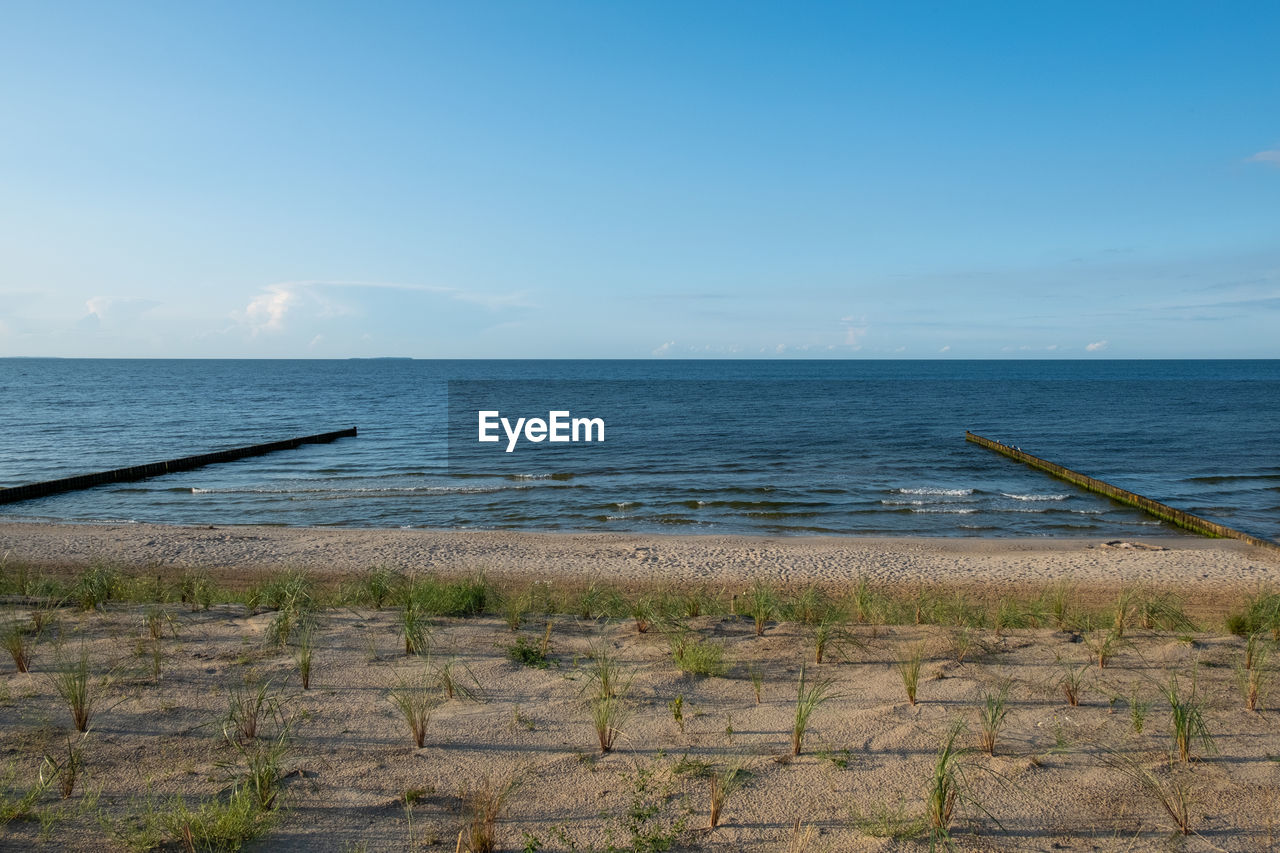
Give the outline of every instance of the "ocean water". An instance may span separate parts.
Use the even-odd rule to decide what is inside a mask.
[[[379,527],[490,528],[707,533],[966,536],[1141,536],[1173,531],[1153,519],[964,442],[966,428],[1104,480],[1260,536],[1280,539],[1280,361],[742,361],[96,360],[0,359],[0,485],[8,486],[358,425],[360,436],[192,471],[0,506],[0,519]],[[519,444],[514,452],[476,441],[476,408],[494,406],[504,415],[544,417],[553,408],[606,420],[604,444]]]

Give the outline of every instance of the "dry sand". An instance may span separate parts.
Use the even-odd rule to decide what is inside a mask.
[[[204,568],[232,576],[237,571],[294,568],[343,574],[379,566],[451,573],[481,571],[501,578],[736,584],[762,579],[791,586],[812,583],[840,585],[861,577],[876,583],[907,586],[935,584],[996,589],[1043,584],[1067,578],[1086,588],[1109,590],[1126,583],[1174,587],[1189,594],[1219,596],[1280,582],[1280,550],[1255,548],[1238,542],[1179,535],[1143,539],[1135,543],[1150,547],[1108,547],[1103,539],[1017,539],[689,536],[384,529],[169,526],[145,524],[79,525],[0,523],[0,554],[43,566],[80,566],[99,558],[132,568]]]
[[[632,625],[560,619],[553,629],[549,669],[526,668],[506,658],[513,636],[497,617],[436,620],[431,664],[402,655],[393,612],[336,610],[323,617],[312,688],[302,692],[291,653],[270,646],[263,635],[271,616],[223,605],[203,614],[172,608],[177,636],[164,639],[163,677],[152,679],[137,606],[60,617],[68,643],[86,639],[99,672],[113,667],[118,678],[102,700],[86,744],[81,789],[65,804],[48,794],[40,806],[66,812],[50,826],[46,849],[95,851],[114,848],[91,811],[77,812],[88,790],[101,793],[96,808],[117,820],[149,794],[162,808],[172,795],[206,799],[226,792],[238,754],[221,735],[230,691],[246,682],[269,683],[299,721],[285,764],[284,809],[277,827],[249,850],[452,850],[463,819],[459,792],[483,778],[523,777],[498,830],[499,850],[522,850],[528,832],[548,850],[632,849],[625,823],[641,769],[673,787],[657,822],[688,812],[693,831],[708,821],[707,780],[674,773],[682,756],[720,768],[741,755],[751,775],[726,806],[721,828],[682,836],[693,849],[786,851],[796,821],[818,834],[811,851],[927,850],[926,841],[876,837],[921,814],[930,766],[953,719],[968,724],[961,743],[974,747],[982,696],[1010,685],[1010,713],[994,754],[965,756],[966,790],[974,802],[957,805],[955,836],[961,850],[1267,850],[1274,844],[1280,792],[1280,730],[1273,702],[1260,715],[1244,711],[1231,667],[1242,655],[1238,638],[1205,635],[1192,642],[1139,630],[1103,671],[1088,665],[1080,707],[1068,707],[1057,684],[1062,672],[1057,657],[1083,665],[1089,651],[1074,635],[1045,629],[982,636],[985,647],[957,663],[949,631],[931,627],[854,628],[858,642],[807,675],[832,679],[836,697],[814,711],[802,756],[790,758],[789,741],[800,664],[812,654],[804,628],[774,623],[758,638],[747,619],[703,617],[690,625],[726,647],[732,665],[727,677],[693,678],[678,673],[662,635],[637,633]],[[70,722],[48,679],[55,652],[48,641],[37,647],[32,674],[0,670],[0,753],[30,783],[45,752],[56,755]],[[425,747],[416,750],[388,698],[388,688],[452,657],[471,672],[478,697],[445,701],[431,718]],[[585,707],[586,654],[602,642],[636,675],[627,700],[632,711],[616,750],[601,758]],[[1187,672],[1197,660],[1217,751],[1186,767],[1169,764],[1168,706],[1158,697],[1169,671]],[[1190,787],[1195,837],[1178,840],[1152,792],[1105,763],[1110,750],[1123,752],[1165,784],[1181,779]],[[895,664],[903,648],[921,640],[928,646],[917,706],[909,705]],[[30,849],[41,837],[41,824],[27,820],[0,828],[0,849]],[[1130,700],[1152,702],[1142,734],[1132,731]],[[764,673],[763,702],[756,704],[749,668]],[[674,722],[669,702],[683,696],[684,731]],[[543,633],[539,619],[521,631],[535,644]],[[419,792],[410,823],[403,796]]]
[[[548,669],[522,667],[506,656],[514,637],[497,617],[433,620],[431,661],[403,656],[395,612],[342,609],[323,612],[313,687],[301,691],[292,654],[265,641],[271,615],[224,604],[200,613],[169,605],[174,630],[163,639],[163,677],[152,678],[140,606],[121,605],[90,613],[60,612],[58,629],[70,649],[85,641],[99,672],[115,671],[86,743],[85,780],[65,806],[48,794],[46,849],[112,850],[95,812],[117,819],[149,793],[158,803],[175,794],[204,799],[226,791],[237,754],[221,734],[230,690],[247,683],[268,683],[297,717],[279,824],[250,850],[452,850],[463,819],[459,791],[483,778],[522,777],[499,827],[499,850],[523,850],[530,834],[547,850],[633,849],[625,818],[643,771],[671,789],[658,818],[690,813],[686,847],[722,851],[788,851],[796,823],[817,835],[807,851],[928,850],[926,839],[882,837],[923,810],[925,782],[951,722],[965,721],[964,746],[975,746],[982,697],[1008,683],[1011,709],[994,757],[976,752],[963,758],[970,801],[957,804],[956,843],[961,850],[1270,850],[1280,834],[1280,703],[1264,698],[1262,713],[1245,712],[1235,679],[1244,641],[1225,635],[1131,631],[1105,670],[1087,665],[1089,636],[1048,629],[976,632],[967,658],[958,662],[955,628],[853,625],[854,642],[809,674],[831,679],[836,697],[815,710],[802,756],[788,757],[799,667],[813,655],[808,629],[796,623],[771,623],[761,638],[742,617],[702,617],[688,621],[702,636],[725,646],[730,667],[726,677],[686,677],[673,665],[665,636],[623,624],[556,616]],[[242,575],[285,566],[340,574],[381,565],[551,581],[597,579],[738,584],[759,577],[781,582],[838,584],[860,576],[888,583],[1015,587],[1063,578],[1098,589],[1136,580],[1182,589],[1188,600],[1232,596],[1280,578],[1273,554],[1233,544],[1178,537],[1142,541],[1162,550],[1103,546],[1102,541],[786,539],[364,530],[0,524],[0,554],[55,569],[103,558],[134,567],[215,568]],[[17,674],[6,659],[0,669],[0,760],[17,773],[11,793],[66,736],[70,721],[48,678],[57,656],[53,639],[37,644],[32,674]],[[473,675],[478,697],[445,701],[431,719],[425,748],[415,749],[388,698],[388,688],[452,658]],[[587,654],[603,643],[636,675],[627,699],[632,713],[616,751],[601,758],[586,710]],[[1169,707],[1159,694],[1173,671],[1188,683],[1195,668],[1216,748],[1186,766],[1169,763]],[[742,756],[751,774],[725,808],[722,827],[706,832],[708,780],[677,771],[681,757],[719,767]],[[1152,791],[1110,765],[1121,752],[1164,786],[1186,785],[1196,835],[1178,837]],[[918,706],[908,705],[896,663],[918,641],[927,646]],[[0,828],[0,849],[29,849],[41,843],[40,823],[16,821]],[[1072,708],[1062,699],[1060,660],[1085,668],[1082,705]],[[1151,703],[1141,734],[1132,729],[1133,700]],[[536,644],[545,621],[537,617],[519,633]],[[669,710],[675,696],[684,697],[684,731]],[[763,673],[763,702],[757,703],[749,672]],[[409,815],[403,797],[411,790],[420,796]]]

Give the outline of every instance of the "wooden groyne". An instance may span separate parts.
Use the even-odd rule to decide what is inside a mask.
[[[1276,542],[1258,538],[1218,523],[1211,521],[1053,463],[1018,449],[966,431],[966,440],[974,443],[1085,489],[1139,509],[1155,517],[1196,533],[1217,538],[1234,538],[1259,547],[1280,548]]]
[[[298,447],[304,444],[331,442],[340,438],[357,436],[357,430],[354,426],[347,429],[195,455],[176,459],[0,489],[0,503],[8,503],[42,497],[58,493],[89,488],[104,484],[133,481],[197,468],[212,464],[232,461]]]

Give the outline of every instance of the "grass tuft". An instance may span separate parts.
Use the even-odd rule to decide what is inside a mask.
[[[297,635],[297,641],[294,651],[294,655],[299,671],[302,686],[304,690],[310,689],[314,658],[316,630],[314,624],[305,624]]]
[[[800,755],[810,716],[815,709],[833,696],[831,690],[834,681],[828,677],[810,683],[806,689],[806,674],[804,665],[801,665],[791,743],[793,756]]]
[[[1270,672],[1267,667],[1269,648],[1264,644],[1259,644],[1255,649],[1247,650],[1243,664],[1236,669],[1236,676],[1245,701],[1246,708],[1251,712],[1256,712],[1260,703],[1265,700],[1270,678]]]
[[[914,707],[917,703],[917,695],[919,678],[924,658],[925,644],[921,642],[912,646],[899,658],[897,666],[902,679],[909,703]]]
[[[228,712],[224,719],[223,730],[224,736],[229,742],[240,744],[256,739],[262,727],[272,715],[276,715],[279,709],[279,699],[270,693],[270,682],[264,682],[259,684],[245,683],[230,690],[228,696]]]
[[[965,751],[957,745],[957,741],[964,728],[962,721],[956,721],[951,726],[935,761],[926,789],[925,810],[929,825],[931,847],[940,842],[944,845],[950,845],[950,829],[954,816],[956,804],[961,794],[961,778],[959,765]]]
[[[757,581],[747,593],[747,612],[753,619],[756,636],[762,636],[769,621],[773,619],[777,612],[778,603],[777,596],[773,589],[763,582]]]
[[[432,714],[439,703],[438,695],[435,689],[426,681],[412,682],[401,681],[389,691],[388,698],[400,713],[409,730],[416,747],[420,749],[424,746],[429,721]]]
[[[493,853],[497,848],[497,825],[506,809],[508,800],[521,783],[520,778],[514,775],[502,780],[497,780],[487,777],[480,780],[474,786],[463,789],[461,796],[467,818],[462,837],[465,849],[471,853]]]
[[[6,624],[0,631],[0,641],[12,659],[18,673],[28,673],[31,661],[32,643],[28,640],[27,627],[15,619]]]
[[[744,785],[748,777],[745,767],[746,759],[738,756],[723,768],[709,773],[710,814],[709,827],[716,828],[719,824],[723,809],[729,798]]]
[[[1065,698],[1070,706],[1075,707],[1079,705],[1089,663],[1085,663],[1078,666],[1066,661],[1059,660],[1059,665],[1062,671],[1058,684]]]
[[[1203,716],[1204,706],[1198,695],[1198,683],[1193,675],[1190,692],[1183,692],[1176,673],[1172,673],[1165,691],[1165,697],[1170,705],[1170,722],[1174,753],[1183,764],[1191,761],[1193,746],[1197,742],[1208,752],[1213,752],[1216,748]]]
[[[989,755],[993,755],[998,734],[1004,724],[1008,711],[1007,703],[1009,686],[1006,681],[995,694],[990,692],[983,694],[983,705],[980,711],[981,733],[981,742],[983,750]]]
[[[722,676],[727,673],[728,667],[725,661],[725,647],[721,643],[704,639],[692,632],[678,632],[669,638],[673,663],[685,674],[699,676]]]
[[[90,682],[91,667],[87,647],[82,645],[76,658],[71,661],[60,659],[51,678],[54,689],[70,712],[75,729],[79,732],[86,732],[92,719],[97,698],[98,691]]]

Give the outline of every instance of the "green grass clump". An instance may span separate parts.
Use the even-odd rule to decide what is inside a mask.
[[[589,661],[587,669],[588,680],[587,685],[597,695],[614,695],[627,692],[634,677],[634,672],[626,672],[607,646],[602,643],[593,645],[590,650]]]
[[[61,798],[65,800],[71,797],[84,765],[84,734],[76,738],[67,737],[66,748],[57,755],[46,753],[39,775],[41,786],[49,786],[56,780]]]
[[[513,633],[520,629],[533,605],[533,598],[530,592],[526,591],[518,594],[509,594],[502,596],[501,601],[503,615],[509,630]]]
[[[112,827],[112,835],[126,846],[138,850],[153,850],[167,847],[200,853],[239,851],[247,843],[265,835],[274,824],[278,813],[261,809],[251,790],[237,785],[226,797],[215,797],[190,803],[185,798],[176,797],[160,806],[149,801]]]
[[[1246,599],[1242,610],[1231,613],[1226,620],[1226,627],[1230,632],[1239,636],[1247,636],[1263,632],[1269,632],[1273,640],[1280,641],[1280,593],[1264,589]]]
[[[483,778],[473,786],[464,788],[460,794],[466,816],[466,822],[461,839],[469,853],[492,853],[497,849],[497,825],[506,809],[509,798],[520,785],[520,778],[514,775],[503,779]]]
[[[983,697],[983,705],[980,711],[981,733],[981,741],[983,750],[987,753],[993,755],[997,737],[1004,724],[1008,711],[1007,703],[1009,687],[1005,682],[996,693],[987,692]]]
[[[0,642],[11,657],[16,668],[19,673],[25,673],[29,671],[33,643],[28,638],[27,626],[15,619],[6,623],[0,630]]]
[[[629,604],[619,591],[611,586],[592,583],[587,589],[583,590],[573,599],[566,601],[565,606],[568,611],[576,614],[582,619],[617,618],[629,615]]]
[[[997,637],[1002,636],[1009,630],[1030,628],[1038,625],[1042,616],[1034,606],[1034,603],[1028,604],[1009,597],[1003,597],[998,601],[993,621]]]
[[[1151,630],[1180,631],[1194,631],[1198,627],[1187,615],[1179,595],[1168,591],[1148,591],[1141,596],[1137,608],[1138,621],[1144,629]]]
[[[266,811],[275,808],[283,777],[282,762],[289,748],[292,727],[286,723],[280,727],[274,738],[234,744],[240,756],[237,784],[248,792],[259,809]]]
[[[868,814],[855,809],[853,817],[854,826],[863,833],[871,837],[904,840],[914,839],[926,832],[928,822],[921,814],[909,814],[905,799],[900,799],[892,806],[876,804]]]
[[[751,587],[746,596],[747,614],[753,618],[756,636],[762,636],[769,621],[776,616],[778,608],[778,600],[775,592],[768,584],[758,581]]]
[[[1132,731],[1136,734],[1140,734],[1144,731],[1145,720],[1152,703],[1150,699],[1143,699],[1135,688],[1130,696],[1129,705],[1131,725]]]
[[[725,660],[725,648],[723,644],[713,641],[704,639],[692,632],[679,632],[670,638],[672,661],[684,674],[708,677],[725,675],[729,669]]]
[[[96,564],[85,570],[77,579],[70,594],[81,610],[87,611],[99,609],[113,598],[118,596],[122,588],[122,580],[119,572],[114,568],[106,565]]]
[[[924,643],[918,643],[909,648],[899,659],[897,666],[902,679],[909,703],[914,707],[917,703],[918,684],[924,658]]]
[[[296,570],[291,570],[270,575],[259,587],[258,592],[260,605],[274,609],[292,608],[299,611],[312,609],[316,603],[314,581],[308,573]]]
[[[1085,643],[1091,651],[1099,669],[1104,669],[1117,650],[1125,641],[1121,632],[1114,628],[1109,630],[1100,630],[1085,638]]]
[[[316,630],[313,624],[307,624],[298,632],[296,645],[294,651],[295,660],[298,667],[302,687],[305,691],[310,688],[314,659]]]
[[[399,613],[400,633],[404,641],[404,651],[406,655],[422,654],[426,652],[428,647],[428,620],[426,614],[419,604],[410,598],[404,602]]]
[[[808,631],[814,652],[814,663],[822,664],[830,652],[838,653],[851,646],[862,646],[858,638],[846,629],[847,618],[844,613],[834,609],[828,609],[824,615],[815,622],[810,623]]]
[[[203,610],[207,611],[213,602],[215,591],[213,583],[206,572],[185,572],[182,576],[179,583],[179,597],[181,602],[188,605],[192,611]]]
[[[1058,684],[1070,706],[1074,707],[1078,706],[1084,685],[1086,672],[1091,664],[1087,663],[1079,665],[1060,660],[1059,665],[1062,671]]]
[[[793,756],[800,755],[810,716],[817,707],[833,697],[831,690],[833,683],[832,679],[820,679],[806,685],[805,666],[801,666],[791,742]]]
[[[1246,649],[1243,662],[1236,670],[1237,679],[1244,698],[1247,711],[1256,712],[1259,705],[1265,698],[1271,674],[1267,667],[1270,650],[1265,643],[1252,643],[1259,635],[1254,634],[1249,638],[1250,642]]]
[[[516,642],[512,645],[505,647],[509,658],[516,662],[526,666],[543,669],[547,668],[551,664],[550,651],[550,640],[554,625],[553,621],[547,620],[541,643],[536,644],[527,637],[522,636],[517,638]]]
[[[808,586],[792,597],[785,607],[787,618],[809,626],[816,625],[824,621],[840,621],[841,614],[835,613],[835,605],[821,588],[814,586]]]
[[[723,809],[729,798],[744,785],[748,777],[745,767],[746,759],[738,756],[722,769],[714,770],[708,774],[710,794],[710,809],[709,828],[716,828],[719,824]]]
[[[320,604],[314,579],[308,574],[300,571],[289,571],[273,575],[251,593],[250,598],[255,604],[274,609],[275,613],[267,630],[267,639],[270,644],[283,647],[289,642],[295,630],[314,621],[315,613]]]
[[[88,649],[82,645],[78,656],[73,660],[60,659],[51,678],[52,684],[57,694],[68,707],[75,730],[82,733],[88,730],[98,697],[98,690],[90,681],[91,670]]]
[[[458,697],[475,701],[479,701],[481,697],[481,686],[473,673],[462,663],[453,658],[448,658],[445,662],[434,669],[433,680],[435,686],[444,691],[446,698],[451,699]]]
[[[395,708],[399,711],[409,730],[416,747],[421,749],[424,745],[429,721],[432,714],[439,703],[439,696],[433,685],[424,680],[419,682],[401,681],[389,691],[388,698]]]
[[[955,815],[955,806],[965,796],[961,763],[966,751],[957,745],[958,738],[964,729],[963,722],[957,721],[952,724],[940,749],[926,787],[925,811],[930,834],[931,848],[940,843],[946,848],[951,844],[950,828]]]
[[[1174,753],[1182,763],[1190,762],[1193,746],[1197,741],[1208,752],[1215,752],[1215,745],[1204,718],[1204,705],[1198,694],[1197,681],[1193,676],[1191,689],[1187,693],[1182,690],[1176,673],[1170,675],[1170,679],[1165,691],[1165,697],[1170,706],[1170,722]]]
[[[246,683],[231,689],[228,694],[228,710],[223,720],[223,734],[228,742],[241,744],[255,739],[269,720],[278,716],[280,708],[280,699],[270,692],[270,682],[256,683]]]
[[[482,574],[466,579],[448,580],[431,576],[417,576],[409,578],[403,593],[406,600],[416,606],[423,613],[434,616],[465,617],[477,616],[483,613],[492,596],[491,588]]]
[[[351,594],[356,603],[373,607],[379,611],[393,599],[402,580],[398,573],[388,567],[378,567],[370,570],[357,579]]]
[[[612,751],[630,713],[624,692],[609,694],[598,692],[590,699],[589,706],[590,719],[602,754]]]

